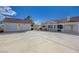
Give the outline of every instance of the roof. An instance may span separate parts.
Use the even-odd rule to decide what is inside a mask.
[[[70,20],[67,20],[67,18],[60,20],[50,20],[44,23],[45,24],[51,24],[62,23],[74,22],[79,22],[79,16],[75,16],[77,17],[71,17]]]
[[[79,22],[79,16],[75,17],[71,17],[70,20],[66,20],[68,19],[66,18],[62,20],[56,20],[57,23],[63,23],[74,22]]]
[[[13,23],[27,23],[27,21],[22,19],[18,19],[10,18],[6,18],[2,21],[4,22]]]
[[[65,19],[63,20],[54,20],[58,23],[65,23],[69,22]]]
[[[79,22],[79,16],[75,17],[70,18],[70,21],[68,22]]]
[[[48,20],[50,21],[47,21],[43,23],[42,24],[42,25],[49,24],[56,24],[57,22],[53,20]]]

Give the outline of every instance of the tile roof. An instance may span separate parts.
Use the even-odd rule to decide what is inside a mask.
[[[75,17],[70,18],[70,21],[68,22],[79,22],[79,16]]]
[[[68,19],[66,18],[62,20],[56,20],[57,23],[63,23],[74,22],[79,22],[79,16],[75,17],[71,17],[70,20],[66,20]]]
[[[6,18],[2,21],[4,22],[13,23],[28,23],[26,21],[22,19],[18,19],[10,18]]]
[[[45,24],[57,24],[55,23],[59,24],[57,23],[63,23],[74,22],[79,22],[79,16],[75,16],[77,17],[71,17],[70,20],[67,20],[67,18],[60,20],[50,20],[44,23]]]

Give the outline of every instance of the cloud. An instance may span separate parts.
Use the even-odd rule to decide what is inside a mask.
[[[12,16],[16,14],[16,12],[11,9],[13,8],[6,6],[0,6],[0,21],[2,21],[6,16],[5,15],[11,16],[10,15]]]
[[[0,14],[7,15],[15,15],[16,13],[16,12],[12,10],[13,9],[7,6],[0,6]]]

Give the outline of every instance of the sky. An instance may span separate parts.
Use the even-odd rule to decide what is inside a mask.
[[[15,15],[16,13],[17,12],[13,11],[11,7],[5,6],[0,6],[0,21],[3,21],[5,17],[9,17]]]
[[[27,16],[31,16],[33,20],[35,23],[39,23],[40,24],[41,22],[47,21],[47,20],[51,20],[52,19],[52,20],[56,20],[56,19],[63,19],[66,18],[67,16],[70,16],[71,17],[79,16],[79,6],[9,6],[10,8],[9,9],[11,8],[13,11],[15,11],[15,12],[13,12],[13,14],[9,16],[13,18],[23,19],[26,18]],[[14,15],[13,15],[14,14]]]

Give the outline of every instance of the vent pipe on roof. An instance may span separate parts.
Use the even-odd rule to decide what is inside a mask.
[[[70,16],[67,16],[67,21],[70,21]]]

